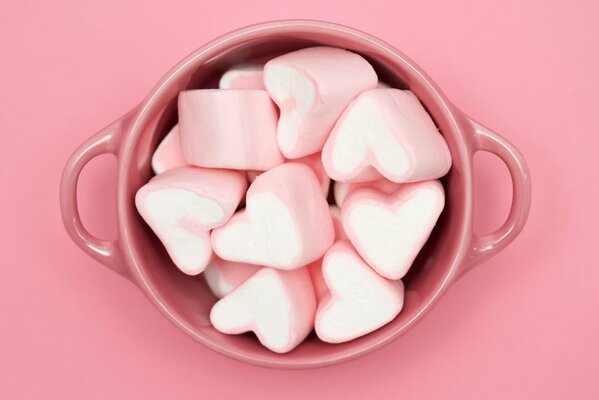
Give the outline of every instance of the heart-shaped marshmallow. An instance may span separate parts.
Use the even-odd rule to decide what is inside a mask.
[[[246,64],[233,67],[224,73],[221,77],[219,84],[219,89],[265,89],[263,81],[263,70],[264,66],[260,64]]]
[[[167,134],[156,149],[152,157],[151,164],[153,170],[155,174],[159,174],[168,170],[171,169],[188,165],[183,158],[178,129],[178,125],[175,125]]]
[[[136,193],[135,202],[139,213],[162,242],[176,266],[187,274],[195,275],[203,271],[210,260],[212,253],[210,242],[210,230],[226,223],[231,217],[243,196],[247,183],[242,173],[227,170],[205,169],[190,167],[182,167],[169,170],[153,178]]]
[[[234,290],[216,303],[211,310],[210,317],[211,323],[218,331],[228,334],[237,334],[253,331],[264,346],[277,353],[286,353],[295,348],[312,330],[316,305],[315,298],[309,274],[306,268],[289,271],[282,271],[269,268],[262,268]]]
[[[212,259],[206,268],[203,274],[207,284],[210,289],[216,297],[221,298],[225,296],[239,286],[262,267],[244,263],[238,263],[221,259],[214,255]]]
[[[292,162],[300,163],[304,164],[308,166],[312,169],[316,176],[321,186],[323,195],[326,197],[328,196],[331,180],[326,173],[322,164],[321,159],[320,153],[292,160]],[[252,183],[256,178],[256,177],[262,173],[262,171],[247,171],[248,182]]]
[[[344,229],[357,251],[372,268],[381,275],[390,279],[400,279],[405,275],[433,229],[444,206],[444,193],[442,185],[437,181],[426,181],[402,185],[394,194],[386,195],[375,190],[366,188],[357,190],[350,194],[344,203],[342,210],[342,218]]]
[[[298,268],[308,264],[321,257],[332,244],[334,237],[334,230],[328,206],[314,172],[304,164],[294,163],[287,163],[278,166],[258,176],[248,190],[246,197],[246,208],[236,213],[226,225],[212,231],[212,246],[216,254],[223,259],[260,265],[287,270]]]
[[[451,157],[446,143],[438,131],[433,121],[416,96],[411,91],[394,89],[374,89],[362,93],[349,105],[337,122],[322,151],[322,160],[326,171],[331,178],[338,181],[353,182],[374,180],[382,176],[394,182],[400,183],[436,179],[446,174],[451,166]]]
[[[350,101],[362,91],[376,87],[378,78],[372,66],[363,58],[356,54],[342,49],[327,47],[313,47],[291,52],[271,60],[264,66],[264,84],[272,99],[279,107],[281,111],[277,129],[277,137],[278,145],[285,157],[293,159],[320,152],[336,120]]]
[[[342,207],[344,201],[348,194],[360,188],[370,188],[386,194],[390,194],[398,190],[401,185],[386,179],[379,179],[379,180],[363,182],[335,182],[334,187],[334,193],[335,203],[340,207]]]
[[[201,89],[181,92],[178,99],[179,113],[179,130],[183,156],[187,163],[201,167],[246,170],[267,170],[285,161],[277,146],[276,137],[277,111],[265,90],[239,90]]]
[[[395,318],[403,307],[404,293],[404,287],[402,281],[392,281],[380,276],[363,261],[347,241],[339,241],[334,244],[324,257],[322,271],[325,280],[330,292],[319,304],[315,320],[315,330],[320,339],[329,343],[336,343],[345,342],[367,334],[383,326]]]

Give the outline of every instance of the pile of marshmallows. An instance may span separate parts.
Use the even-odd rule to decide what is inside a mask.
[[[444,187],[436,180],[447,173],[452,163],[448,147],[425,109],[411,91],[394,89],[380,83],[372,66],[358,54],[337,48],[313,47],[285,54],[262,65],[236,66],[222,76],[218,89],[189,90],[178,94],[178,124],[167,134],[152,157],[152,167],[156,174],[136,195],[136,208],[164,245],[175,265],[186,274],[195,275],[203,272],[209,287],[220,300],[211,308],[210,321],[217,330],[230,335],[253,331],[264,346],[277,353],[291,352],[313,329],[321,340],[331,343],[346,342],[373,331],[393,320],[403,307],[404,291],[402,279],[429,236],[444,206]],[[332,178],[336,205],[326,203]]]

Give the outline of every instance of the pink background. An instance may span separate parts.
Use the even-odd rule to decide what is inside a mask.
[[[313,397],[365,398],[524,399],[599,398],[597,375],[599,367],[599,264],[597,260],[599,213],[597,93],[599,89],[599,8],[596,1],[454,1],[360,1],[234,2],[104,0],[86,4],[78,0],[36,1],[3,0],[0,6],[0,176],[1,187],[0,284],[0,398],[216,398],[305,399]],[[179,331],[151,306],[137,289],[84,254],[67,237],[59,217],[58,184],[64,162],[79,143],[135,105],[173,64],[206,41],[240,26],[280,18],[314,18],[347,24],[389,41],[417,61],[459,107],[513,142],[526,156],[533,176],[533,203],[528,226],[510,247],[460,280],[421,324],[384,349],[356,361],[320,370],[276,371],[245,365],[209,351]],[[80,194],[82,213],[91,230],[106,237],[114,236],[114,160],[107,156],[95,160],[84,173]],[[481,234],[499,226],[506,214],[510,191],[506,168],[491,155],[477,156],[476,227]]]

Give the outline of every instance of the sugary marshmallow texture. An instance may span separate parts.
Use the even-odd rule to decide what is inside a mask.
[[[368,181],[378,179],[382,176],[394,182],[401,183],[436,179],[446,174],[451,166],[451,157],[446,142],[438,131],[433,121],[416,96],[411,91],[394,89],[374,89],[362,93],[348,106],[335,125],[322,151],[322,160],[328,175],[334,180],[347,182]]]
[[[362,91],[375,88],[378,81],[377,75],[371,65],[359,55],[342,49],[327,47],[314,47],[303,49],[282,55],[267,62],[264,68],[264,84],[272,99],[280,107],[280,116],[277,129],[277,139],[279,147],[286,158],[293,159],[320,152],[336,120],[350,102]]]
[[[263,90],[265,89],[263,81],[263,65],[255,64],[244,64],[235,66],[225,72],[221,77],[219,84],[219,89],[259,89]]]
[[[180,138],[178,130],[178,125],[175,125],[163,139],[156,149],[152,157],[151,163],[152,169],[156,175],[171,169],[188,165],[184,159],[182,154],[181,147]]]
[[[204,272],[204,277],[208,286],[216,297],[221,298],[225,296],[239,286],[262,267],[244,263],[238,263],[221,259],[214,255]]]
[[[210,229],[224,225],[231,217],[243,196],[247,185],[245,177],[242,173],[227,170],[205,169],[190,167],[181,167],[169,170],[153,178],[136,193],[135,203],[139,213],[162,242],[175,265],[186,274],[193,275],[203,272],[213,254],[210,243]]]
[[[212,246],[216,254],[223,259],[260,265],[286,270],[295,269],[306,265],[322,257],[333,242],[334,230],[329,208],[315,174],[308,166],[298,163],[285,163],[259,175],[247,191],[246,200],[246,208],[236,213],[227,224],[212,231]]]
[[[442,185],[437,181],[426,181],[402,185],[394,194],[386,195],[373,189],[365,188],[356,190],[347,197],[342,208],[342,219],[345,232],[360,255],[377,272],[388,279],[400,279],[405,275],[431,233],[444,206],[445,197]]]
[[[363,182],[335,182],[334,187],[334,195],[335,203],[341,208],[345,199],[351,192],[361,188],[370,188],[386,194],[390,194],[398,190],[401,185],[397,183],[384,179],[379,179],[379,180]]]
[[[209,168],[222,168],[244,170],[267,170],[285,161],[277,146],[276,139],[277,111],[265,90],[237,90],[201,89],[181,92],[178,99],[179,115],[179,128],[182,151],[185,161],[192,165]]]
[[[358,255],[348,241],[337,241],[323,258],[322,272],[330,293],[325,296],[318,306],[315,321],[315,330],[320,339],[329,343],[336,343],[345,342],[367,334],[383,326],[395,318],[403,307],[404,293],[404,287],[402,282],[385,279],[372,270]]]
[[[211,310],[210,319],[212,324],[218,331],[229,334],[237,334],[253,331],[264,346],[277,353],[285,353],[290,351],[303,341],[313,328],[314,315],[316,307],[316,302],[308,269],[304,268],[291,271],[283,271],[270,268],[262,268],[234,290],[216,303]]]

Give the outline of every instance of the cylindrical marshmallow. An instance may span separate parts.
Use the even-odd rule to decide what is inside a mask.
[[[259,90],[235,90],[204,89],[180,92],[179,97],[179,129],[183,155],[187,163],[197,166],[209,168],[221,168],[243,170],[267,170],[285,161],[276,145],[276,135],[277,113],[274,105],[265,91]]]

